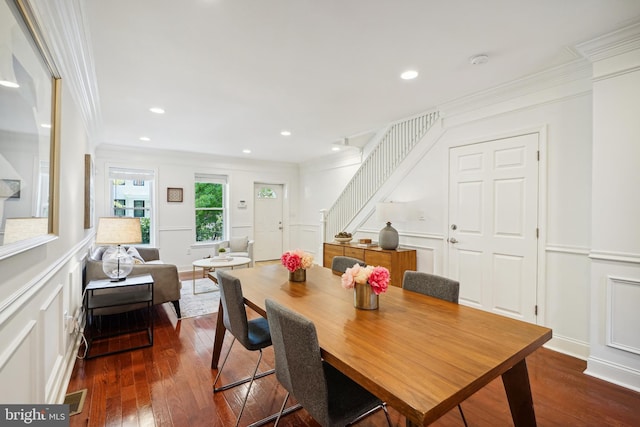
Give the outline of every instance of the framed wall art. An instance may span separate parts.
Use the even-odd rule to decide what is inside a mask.
[[[16,199],[20,199],[20,180],[8,179],[2,179],[0,182],[0,198]]]
[[[90,154],[85,154],[84,167],[85,176],[84,185],[84,228],[89,229],[93,227],[94,207],[94,168],[93,161]]]
[[[183,202],[183,189],[181,188],[176,188],[168,187],[167,190],[167,202]]]

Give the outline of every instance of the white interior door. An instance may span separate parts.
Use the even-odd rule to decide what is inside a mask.
[[[279,184],[268,184],[256,183],[254,186],[254,202],[255,200],[254,222],[255,226],[254,231],[254,258],[258,261],[279,259],[283,251],[283,185]]]
[[[538,202],[538,134],[529,134],[450,149],[449,214],[449,275],[460,282],[460,301],[465,304],[534,323],[536,323]]]

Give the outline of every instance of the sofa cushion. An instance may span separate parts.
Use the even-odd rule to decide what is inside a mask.
[[[248,244],[248,239],[247,235],[242,237],[231,237],[229,241],[229,247],[231,250],[231,252],[246,252],[246,251]]]

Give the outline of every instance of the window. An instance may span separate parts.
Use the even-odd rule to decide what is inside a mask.
[[[145,201],[143,200],[134,200],[134,217],[138,217],[143,218],[145,215],[144,207],[145,205]],[[134,184],[135,186],[135,182],[134,180]]]
[[[221,240],[225,238],[225,230],[226,204],[225,200],[226,192],[226,177],[222,177],[213,175],[196,175],[195,180],[195,220],[196,242],[203,242]]]
[[[127,216],[140,218],[143,244],[151,244],[152,236],[151,230],[153,225],[152,218],[153,211],[152,206],[152,200],[154,176],[154,172],[146,170],[127,169],[117,168],[109,168],[109,175],[111,191],[110,195],[112,202],[114,216]]]
[[[125,216],[125,210],[124,208],[126,204],[126,200],[124,199],[115,199],[113,204],[114,210],[114,216]],[[116,185],[120,185],[118,184],[113,184]]]
[[[257,194],[257,198],[262,199],[273,199],[277,198],[277,194],[274,191],[274,190],[268,187],[262,187],[258,192]]]

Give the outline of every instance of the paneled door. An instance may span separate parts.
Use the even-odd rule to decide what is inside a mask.
[[[538,134],[534,133],[459,147],[450,148],[449,157],[449,233],[448,243],[449,275],[460,282],[460,303],[533,323],[536,319],[538,219]]]
[[[279,184],[272,184],[256,183],[254,186],[254,199],[255,203],[254,220],[255,227],[254,240],[254,258],[258,261],[279,259],[283,251],[283,185]]]

